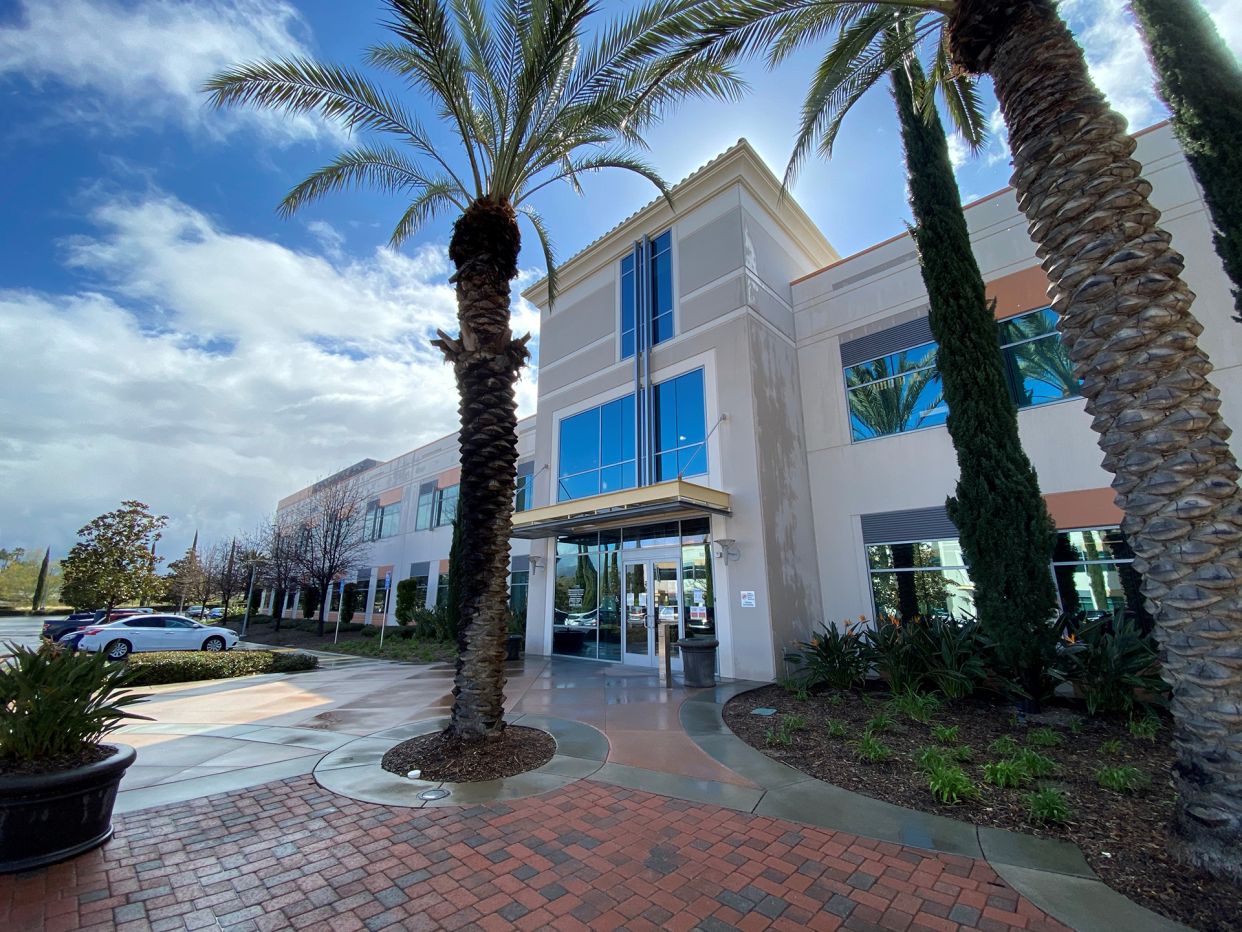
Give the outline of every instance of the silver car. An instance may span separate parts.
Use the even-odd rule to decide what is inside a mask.
[[[78,649],[93,652],[103,649],[110,659],[119,660],[134,652],[201,650],[212,652],[225,651],[235,646],[239,639],[236,633],[224,627],[204,625],[183,616],[175,615],[141,615],[128,617],[106,625],[93,625],[86,628],[78,645]]]

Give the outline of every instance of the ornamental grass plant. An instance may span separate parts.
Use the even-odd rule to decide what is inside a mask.
[[[74,653],[45,643],[34,650],[11,642],[0,666],[0,761],[12,762],[66,758],[66,770],[77,764],[72,758],[90,750],[125,721],[147,718],[125,710],[146,698],[126,690],[136,684],[136,676],[126,665],[110,662],[104,652]]]

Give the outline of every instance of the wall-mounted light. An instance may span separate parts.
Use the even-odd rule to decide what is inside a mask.
[[[732,539],[717,539],[713,545],[716,549],[716,554],[717,558],[722,558],[727,566],[730,561],[736,561],[740,559],[740,552],[738,548],[734,546],[736,542]]]
[[[532,570],[538,570],[542,564],[544,558],[540,556],[532,555],[529,558],[529,563]]]

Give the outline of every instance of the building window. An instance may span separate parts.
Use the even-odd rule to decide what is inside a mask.
[[[647,242],[647,260],[649,271],[649,329],[652,346],[674,337],[671,247],[671,230]],[[637,341],[636,315],[635,254],[631,253],[621,261],[621,355],[623,359],[634,355]]]
[[[944,423],[948,413],[936,364],[936,343],[926,344],[849,367],[845,373],[853,441],[865,440]]]
[[[558,502],[635,487],[637,483],[635,449],[634,396],[630,395],[562,420],[560,424]]]
[[[443,489],[438,490],[434,508],[433,528],[450,524],[456,518],[459,495],[459,485],[454,485]]]
[[[359,614],[365,613],[369,596],[371,582],[369,570],[367,571],[359,571],[356,586],[354,598],[354,611]]]
[[[434,483],[425,483],[420,489],[417,507],[415,529],[420,530],[429,529],[432,525],[435,501],[437,496],[437,490]]]
[[[685,475],[701,475],[707,472],[706,434],[703,369],[699,369],[656,385],[654,391],[654,429],[656,444],[656,481],[670,480]]]
[[[1007,379],[1012,397],[1019,408],[1044,404],[1078,396],[1081,382],[1073,375],[1073,364],[1061,344],[1055,328],[1057,316],[1049,307],[1001,321],[999,331]]]
[[[386,506],[379,506],[377,502],[372,502],[368,506],[365,528],[366,537],[371,540],[393,537],[398,533],[400,521],[400,501]]]
[[[630,395],[565,419],[560,424],[557,501],[561,502],[636,487],[637,478],[634,395]],[[703,369],[699,369],[653,386],[655,481],[665,481],[688,475],[702,475],[708,472]]]
[[[533,506],[533,475],[518,476],[514,497],[514,512],[520,512],[530,510]]]
[[[517,614],[525,618],[528,603],[529,571],[519,571],[511,573],[510,582],[510,588],[509,609],[510,613]]]
[[[1134,554],[1124,534],[1117,527],[1059,532],[1053,557],[1053,568],[1062,612],[1077,619],[1090,619],[1113,613],[1118,608],[1124,608],[1143,631],[1151,631],[1153,620],[1146,610],[1140,590],[1142,577],[1132,566]]]
[[[376,581],[376,588],[373,607],[372,614],[386,615],[388,608],[388,598],[390,589],[387,577],[378,577]]]
[[[439,573],[437,579],[436,599],[435,604],[437,609],[445,607],[448,599],[449,577],[449,573]]]
[[[414,580],[414,605],[416,609],[422,609],[426,607],[427,601],[429,577],[425,574],[410,577]]]
[[[879,544],[866,546],[876,618],[892,618],[907,621],[915,617],[975,615],[974,592],[957,539]]]

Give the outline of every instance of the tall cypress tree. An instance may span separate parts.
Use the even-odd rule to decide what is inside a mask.
[[[50,547],[46,549],[40,568],[32,601],[32,611],[38,612],[42,607],[46,597],[46,586],[50,563]]]
[[[934,106],[919,114],[910,80],[921,83],[924,77],[916,60],[890,72],[906,157],[914,226],[912,230],[931,309],[928,323],[938,344],[938,366],[949,411],[946,424],[957,453],[960,473],[955,496],[946,500],[946,510],[956,527],[975,590],[976,611],[985,632],[994,643],[998,662],[1025,689],[1027,710],[1038,710],[1043,668],[1055,647],[1056,592],[1049,568],[1056,532],[1039,489],[1037,476],[1020,443],[1016,409],[1008,394],[995,319],[973,251],[942,125]]]
[[[1156,91],[1171,111],[1171,123],[1201,188],[1213,223],[1215,247],[1234,286],[1235,319],[1242,323],[1242,67],[1223,41],[1208,13],[1196,0],[1131,0],[1158,79]]]

